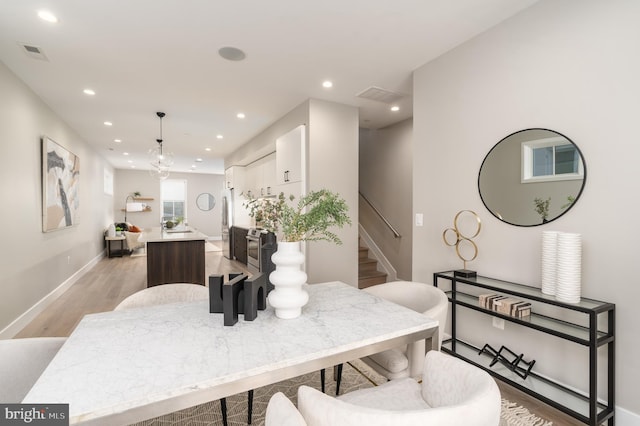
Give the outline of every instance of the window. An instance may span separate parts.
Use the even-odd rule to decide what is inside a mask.
[[[569,180],[582,179],[584,173],[579,151],[575,145],[567,142],[566,138],[558,137],[548,138],[525,142],[521,144],[522,162],[522,183],[548,181]]]
[[[182,218],[186,221],[187,214],[186,205],[187,184],[186,180],[168,179],[161,182],[161,191],[162,209],[161,218],[162,222],[169,220],[174,220],[178,218]]]

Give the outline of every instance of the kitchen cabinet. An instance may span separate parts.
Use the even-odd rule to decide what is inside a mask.
[[[256,198],[271,196],[276,194],[275,185],[276,187],[276,156],[274,152],[252,163],[246,167],[245,178],[245,192]]]
[[[242,191],[245,178],[245,167],[241,166],[231,166],[225,170],[225,189],[235,189],[237,193]]]
[[[258,168],[254,162],[246,167],[245,172],[245,183],[243,192],[248,196],[256,198],[259,196],[259,192],[258,188],[259,182],[258,183],[259,178],[258,176],[259,172]]]
[[[305,126],[301,125],[276,140],[276,181],[278,185],[282,185],[294,182],[298,182],[304,180],[305,139]]]
[[[257,190],[257,195],[262,197],[276,195],[276,156],[275,152],[261,159],[259,167],[259,178],[260,184]]]

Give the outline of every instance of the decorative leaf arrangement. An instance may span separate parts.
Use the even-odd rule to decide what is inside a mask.
[[[543,200],[540,198],[536,198],[534,199],[535,209],[538,214],[541,215],[543,222],[546,222],[549,212],[549,207],[551,199],[550,197],[545,200]]]
[[[348,214],[348,207],[344,199],[327,190],[313,191],[299,199],[296,205],[294,203],[295,197],[291,195],[287,197],[281,192],[277,198],[256,198],[250,197],[243,205],[249,209],[249,215],[255,219],[257,224],[267,231],[277,233],[282,231],[282,241],[288,242],[301,241],[316,241],[323,240],[338,244],[342,243],[336,234],[328,229],[334,227],[342,228],[346,224],[352,224]]]

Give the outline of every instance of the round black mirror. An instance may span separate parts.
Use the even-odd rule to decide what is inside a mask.
[[[580,197],[586,181],[586,167],[581,151],[569,138],[556,131],[539,128],[532,128],[519,131],[511,134],[501,140],[489,151],[481,166],[478,179],[478,186],[481,198],[486,208],[497,218],[506,223],[518,226],[535,226],[550,222],[568,212]]]
[[[204,211],[208,211],[214,208],[215,204],[215,198],[212,194],[208,193],[203,193],[199,194],[196,200],[196,204],[199,209]]]

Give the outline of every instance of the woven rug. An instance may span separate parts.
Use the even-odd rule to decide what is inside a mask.
[[[318,371],[254,390],[253,417],[252,425],[263,426],[266,408],[271,395],[279,391],[284,393],[293,403],[297,405],[297,388],[303,384],[320,390],[321,386],[320,375]],[[223,425],[219,400],[207,403],[134,424],[136,426]],[[384,383],[386,379],[373,371],[361,361],[357,360],[344,365],[340,393],[343,393]],[[503,399],[500,426],[550,426],[553,424],[532,414],[527,409],[509,401]],[[229,426],[242,426],[247,425],[247,393],[227,397],[228,421]],[[333,378],[333,371],[329,368],[326,375],[326,394],[335,395],[335,382]]]

